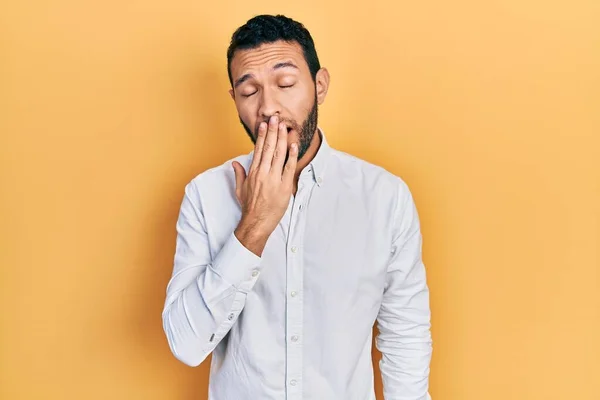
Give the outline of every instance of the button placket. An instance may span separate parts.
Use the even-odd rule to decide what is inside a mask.
[[[288,247],[288,254],[286,268],[286,283],[289,293],[286,302],[286,325],[287,339],[286,348],[287,360],[286,364],[287,388],[287,399],[302,399],[302,345],[300,339],[303,326],[303,306],[299,290],[302,288],[302,261],[302,244],[300,240],[303,236],[304,214],[300,212],[300,206],[294,206],[291,213],[289,235],[287,239]],[[299,183],[297,194],[294,201],[302,205],[305,196],[305,183]]]

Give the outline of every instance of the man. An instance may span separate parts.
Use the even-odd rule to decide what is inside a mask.
[[[411,193],[403,181],[382,168],[331,148],[317,122],[317,107],[324,102],[330,81],[329,72],[320,66],[311,35],[302,24],[285,17],[262,15],[251,19],[234,33],[227,53],[231,92],[242,124],[255,145],[254,150],[198,175],[186,186],[177,226],[177,239],[173,274],[168,285],[162,321],[171,351],[183,363],[196,367],[212,353],[209,400],[300,400],[375,400],[371,353],[373,326],[377,320],[379,333],[375,343],[382,354],[381,367],[385,399],[429,400],[428,382],[431,347],[429,297],[421,251],[421,236],[418,216]]]

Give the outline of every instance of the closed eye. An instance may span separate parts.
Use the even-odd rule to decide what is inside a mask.
[[[290,84],[292,85],[279,85],[279,87],[283,89],[290,88],[296,85],[294,84]],[[247,98],[257,93],[257,91],[254,92],[249,94],[244,94],[241,96]]]

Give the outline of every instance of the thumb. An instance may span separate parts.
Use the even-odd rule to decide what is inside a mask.
[[[241,194],[242,186],[246,178],[246,174],[245,170],[242,165],[238,162],[237,161],[233,161],[232,165],[235,173],[236,187],[236,197],[237,195],[239,201],[241,202]]]

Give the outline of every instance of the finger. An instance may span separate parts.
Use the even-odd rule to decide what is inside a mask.
[[[242,165],[236,161],[233,161],[232,165],[235,173],[236,187],[236,198],[237,196],[239,202],[241,203],[241,195],[243,184],[246,178],[246,173]]]
[[[278,117],[273,115],[270,119],[268,128],[262,151],[261,159],[260,164],[260,168],[266,172],[270,171],[271,167],[273,154],[275,149],[277,140],[278,124]]]
[[[282,177],[282,181],[285,185],[289,185],[289,187],[292,187],[295,173],[297,164],[298,154],[298,144],[293,142],[290,147],[289,156],[284,169]]]
[[[260,122],[259,126],[257,138],[255,144],[255,148],[251,165],[249,171],[253,171],[259,167],[261,159],[263,146],[264,146],[264,141],[266,136],[267,126],[267,122]]]
[[[287,141],[288,134],[286,124],[280,121],[279,125],[277,141],[272,163],[272,171],[274,170],[277,174],[281,175],[284,164],[288,146]]]

